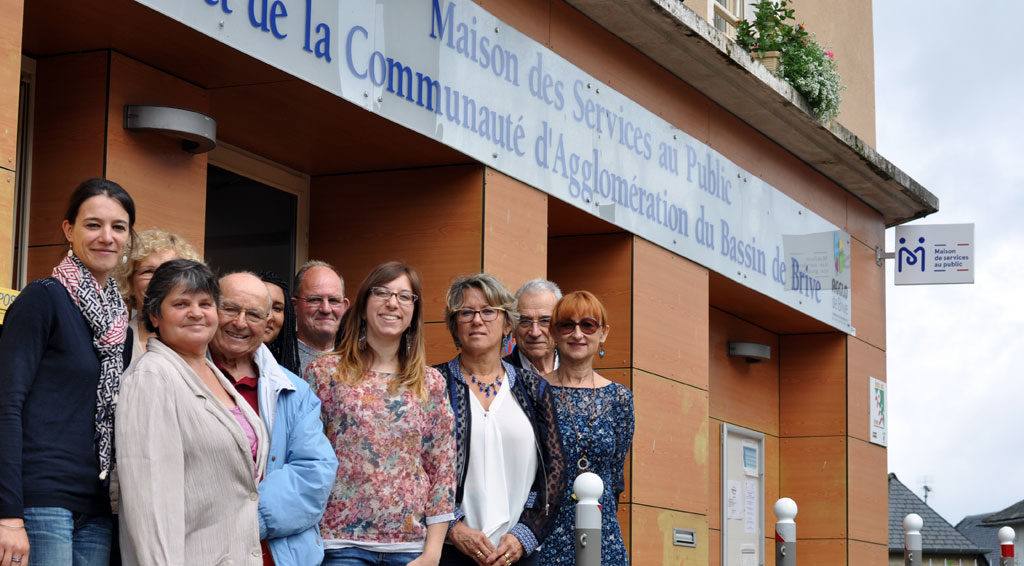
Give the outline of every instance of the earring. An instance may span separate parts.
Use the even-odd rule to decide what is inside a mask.
[[[67,257],[69,257],[69,258],[74,256],[73,252],[73,248],[69,245],[69,248],[67,253]]]
[[[122,256],[121,263],[123,264],[127,263],[128,259],[127,253],[124,253]]]
[[[364,350],[367,348],[366,327],[365,321],[360,325],[360,330],[358,342],[358,350]]]
[[[605,353],[604,348],[603,350],[603,346],[599,351],[599,357],[602,358],[604,357]]]

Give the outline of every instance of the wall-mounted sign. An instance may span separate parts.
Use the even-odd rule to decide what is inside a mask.
[[[467,0],[435,0],[316,2],[309,0],[136,0],[209,36],[403,126],[445,144],[481,162],[843,331],[852,333],[849,285],[849,235],[705,145]],[[800,241],[798,254],[786,247]]]
[[[943,225],[898,225],[895,230],[896,250],[894,254],[895,266],[894,279],[895,285],[936,284],[953,284],[974,283],[974,224],[947,224]]]
[[[14,301],[19,293],[18,291],[11,289],[0,287],[0,324],[2,326],[7,310]]]
[[[887,401],[886,382],[870,377],[869,382],[869,397],[870,415],[869,434],[870,442],[876,444],[883,446],[887,446]]]

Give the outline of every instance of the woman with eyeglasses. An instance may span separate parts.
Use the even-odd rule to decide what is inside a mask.
[[[375,268],[360,286],[354,305],[342,320],[343,336],[336,350],[311,362],[307,371],[322,402],[325,430],[339,461],[338,473],[320,527],[325,546],[324,566],[377,565],[437,565],[449,520],[453,517],[455,452],[453,420],[441,375],[425,362],[420,278],[414,269],[393,261]]]
[[[624,488],[623,470],[626,457],[631,447],[634,427],[634,411],[632,393],[625,387],[600,376],[593,368],[594,355],[603,355],[603,347],[610,330],[606,309],[595,295],[587,291],[576,291],[567,294],[557,302],[552,315],[552,332],[560,358],[560,367],[546,376],[555,401],[565,457],[569,471],[566,478],[568,490],[552,511],[557,515],[556,526],[541,550],[540,562],[546,565],[571,566],[575,559],[575,502],[571,498],[572,482],[583,472],[593,472],[603,479],[604,491],[600,499],[602,514],[601,565],[625,565],[628,560],[617,517],[618,499]]]
[[[441,565],[473,565],[508,566],[513,563],[537,564],[535,549],[544,542],[554,524],[556,508],[565,486],[565,469],[553,398],[545,381],[533,372],[516,368],[501,359],[502,341],[516,325],[515,299],[501,282],[486,273],[457,279],[451,286],[446,296],[446,321],[460,354],[452,360],[437,367],[445,377],[455,417],[455,430],[457,446],[455,512],[441,559]]]

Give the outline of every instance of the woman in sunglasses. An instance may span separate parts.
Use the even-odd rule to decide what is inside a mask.
[[[565,295],[556,305],[552,315],[552,333],[560,358],[559,368],[546,376],[556,404],[565,457],[569,471],[566,478],[568,488],[553,512],[557,515],[556,526],[540,552],[540,563],[547,565],[571,565],[575,563],[574,549],[575,503],[571,498],[571,484],[580,473],[589,472],[597,474],[604,481],[604,491],[600,499],[602,514],[602,565],[625,565],[628,560],[617,518],[617,501],[624,488],[623,467],[632,442],[634,426],[634,406],[630,390],[599,375],[593,368],[594,355],[603,355],[603,345],[609,334],[607,312],[598,298],[588,291],[577,291]]]
[[[419,277],[414,269],[394,261],[380,265],[362,282],[354,303],[342,319],[343,337],[335,351],[311,361],[307,371],[322,402],[325,430],[339,461],[337,476],[320,526],[325,546],[324,566],[350,566],[378,564],[436,566],[454,506],[454,457],[453,418],[445,392],[445,383],[437,371],[426,365],[423,332],[423,310]]]
[[[555,509],[567,481],[553,399],[545,381],[532,371],[518,369],[501,360],[502,341],[516,325],[515,299],[501,282],[486,273],[457,279],[451,286],[446,296],[446,321],[460,354],[448,363],[436,366],[446,378],[455,420],[457,455],[455,464],[456,508],[440,563],[444,565],[474,565],[507,566],[513,563],[537,564],[535,549],[544,541],[554,524]]]

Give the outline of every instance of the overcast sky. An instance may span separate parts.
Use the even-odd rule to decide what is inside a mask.
[[[974,285],[892,286],[892,260],[887,266],[887,376],[889,395],[888,469],[920,497],[925,478],[932,489],[927,503],[954,525],[969,514],[996,512],[1024,498],[1024,370],[1024,316],[1024,262],[1020,258],[1024,245],[1024,123],[1024,65],[1017,27],[1024,18],[1024,1],[1000,0],[976,4],[941,0],[874,0],[877,148],[881,154],[940,198],[940,211],[916,224],[975,223],[976,273]],[[894,251],[893,230],[887,232],[887,251]]]

